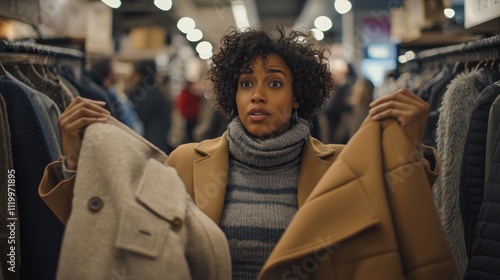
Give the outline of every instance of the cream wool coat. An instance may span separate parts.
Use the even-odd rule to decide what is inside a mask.
[[[87,127],[83,141],[78,164],[78,174],[67,180],[59,182],[57,169],[62,165],[59,161],[48,166],[39,189],[40,194],[51,208],[66,225],[57,273],[57,279],[87,280],[131,279],[142,280],[168,279],[231,280],[231,263],[228,245],[225,236],[218,226],[198,209],[187,194],[184,186],[174,168],[164,165],[167,155],[114,119],[110,119],[106,124],[97,123]]]
[[[360,129],[347,146],[337,145],[325,145],[313,138],[309,138],[303,151],[297,194],[299,209],[259,274],[260,280],[289,279],[393,280],[400,279],[431,280],[456,279],[456,268],[443,232],[432,198],[430,186],[438,175],[437,170],[430,170],[428,162],[421,162],[417,152],[395,120],[377,122],[367,118]],[[176,168],[188,191],[202,211],[219,224],[224,202],[229,157],[227,135],[197,144],[185,144],[173,151],[167,160],[168,164]]]

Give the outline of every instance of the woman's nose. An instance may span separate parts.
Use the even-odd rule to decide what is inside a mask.
[[[257,86],[254,91],[252,95],[251,101],[254,103],[261,102],[265,102],[265,95],[264,90],[262,86]]]

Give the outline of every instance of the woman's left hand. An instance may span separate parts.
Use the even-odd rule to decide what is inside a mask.
[[[426,126],[428,119],[430,105],[408,89],[401,89],[384,96],[370,103],[370,109],[369,113],[374,120],[380,120],[391,117],[397,119],[401,127],[410,140],[419,145],[421,144],[423,139]]]

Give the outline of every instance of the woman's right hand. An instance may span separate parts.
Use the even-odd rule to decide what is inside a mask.
[[[75,98],[59,117],[59,124],[61,129],[62,153],[66,160],[66,167],[71,170],[76,170],[81,145],[83,136],[82,131],[89,125],[98,122],[103,122],[107,120],[110,114],[110,112],[104,108],[105,102],[79,97]]]

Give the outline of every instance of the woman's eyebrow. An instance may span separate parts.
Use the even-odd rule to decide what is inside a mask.
[[[287,79],[287,76],[283,70],[279,69],[271,69],[273,68],[269,69],[265,72],[270,73],[280,73],[284,75],[285,79]]]
[[[250,67],[245,67],[241,70],[240,74],[251,74],[253,73],[253,69]]]

